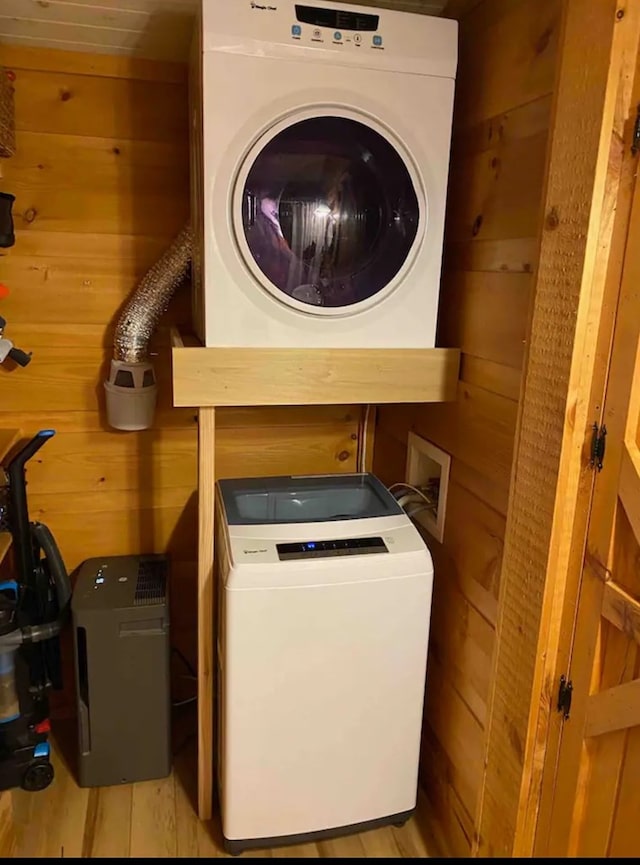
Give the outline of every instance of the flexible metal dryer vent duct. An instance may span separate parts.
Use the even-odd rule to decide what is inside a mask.
[[[153,366],[149,360],[149,342],[161,316],[165,311],[175,291],[184,281],[188,273],[192,252],[192,238],[190,226],[186,225],[160,259],[151,267],[139,284],[119,319],[116,329],[114,351],[109,378],[105,383],[108,423],[116,429],[129,431],[146,429],[152,426],[157,396],[157,384]]]

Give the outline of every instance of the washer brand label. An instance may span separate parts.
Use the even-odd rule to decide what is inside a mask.
[[[267,549],[265,548],[263,549],[245,549],[244,548],[243,553],[249,555],[253,554],[266,553]]]
[[[255,10],[268,11],[277,11],[278,7],[276,6],[263,4],[255,2],[252,0],[251,4],[251,8]]]

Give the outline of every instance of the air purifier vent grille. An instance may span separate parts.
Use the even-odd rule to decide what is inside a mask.
[[[134,602],[135,607],[153,604],[164,601],[166,597],[166,575],[167,569],[165,561],[161,559],[147,560],[142,559],[139,564]]]

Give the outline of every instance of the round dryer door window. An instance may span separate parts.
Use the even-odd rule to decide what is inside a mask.
[[[389,140],[366,124],[346,117],[324,116],[302,120],[281,130],[253,155],[242,193],[242,225],[246,242],[244,253],[253,259],[255,273],[273,294],[292,305],[306,304],[326,313],[372,300],[391,285],[406,264],[417,237],[420,218],[419,201],[406,163]]]

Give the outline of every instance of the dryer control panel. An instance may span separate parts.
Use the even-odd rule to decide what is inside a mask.
[[[385,8],[346,6],[331,0],[216,0],[200,0],[202,11],[202,50],[205,55],[211,52],[226,52],[237,58],[245,56],[256,57],[269,62],[282,59],[305,63],[315,63],[455,79],[457,63],[457,21],[440,17]],[[250,87],[254,77],[262,77],[262,73],[248,70],[239,71],[234,74],[241,87]],[[292,67],[287,74],[287,86],[277,88],[287,93],[289,81],[295,86],[299,77]],[[328,85],[324,78],[318,78],[318,89]],[[270,69],[264,66],[264,77],[269,77]]]
[[[325,8],[319,8],[296,4],[295,8],[297,20],[302,23],[335,29],[357,31],[377,31],[379,23],[379,15],[358,13],[349,11]]]
[[[291,26],[291,36],[293,40],[309,40],[313,43],[329,43],[335,46],[350,45],[357,48],[367,45],[372,48],[383,49],[383,37],[377,33],[380,22],[380,15],[295,4],[295,8],[297,24]]]

